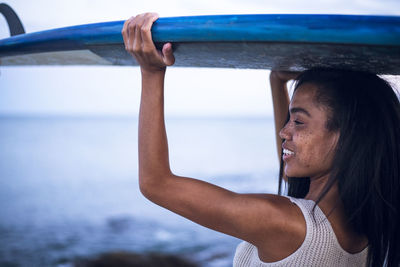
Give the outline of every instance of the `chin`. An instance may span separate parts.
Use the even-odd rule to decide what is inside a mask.
[[[298,178],[305,177],[310,177],[310,173],[298,170],[289,169],[285,169],[285,172],[284,172],[287,177],[300,177]]]

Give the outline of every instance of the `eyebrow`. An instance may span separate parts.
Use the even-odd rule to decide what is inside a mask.
[[[306,110],[302,108],[298,107],[294,107],[292,108],[288,111],[292,114],[293,113],[302,113],[309,117],[311,117],[310,113]]]

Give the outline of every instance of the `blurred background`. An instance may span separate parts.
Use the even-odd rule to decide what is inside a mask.
[[[142,197],[137,186],[137,120],[140,91],[140,73],[138,67],[102,67],[70,66],[34,67],[0,67],[0,266],[73,266],[85,259],[94,259],[105,253],[124,253],[176,255],[202,266],[231,266],[235,247],[241,241],[199,226],[153,204]],[[169,139],[171,165],[175,173],[208,181],[238,192],[277,192],[278,161],[276,153],[268,70],[253,70],[176,68],[172,67],[167,70],[166,89],[166,120]],[[158,12],[161,17],[172,16],[218,14],[250,14],[287,13],[400,15],[400,4],[399,0],[313,0],[305,2],[291,0],[269,1],[250,0],[246,1],[230,0],[216,1],[172,0],[168,1],[80,0],[59,1],[41,0],[33,1],[15,0],[6,2],[17,12],[27,32],[32,32],[73,25],[126,19],[133,15],[148,11]],[[10,36],[6,22],[0,15],[0,39]],[[399,77],[386,77],[398,86]]]

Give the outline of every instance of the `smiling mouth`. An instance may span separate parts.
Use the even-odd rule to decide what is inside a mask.
[[[283,149],[283,153],[285,156],[294,155],[294,152],[287,149]]]

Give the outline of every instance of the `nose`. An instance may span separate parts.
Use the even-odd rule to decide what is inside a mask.
[[[291,137],[290,132],[288,128],[288,123],[280,130],[279,135],[281,139],[289,140]]]

